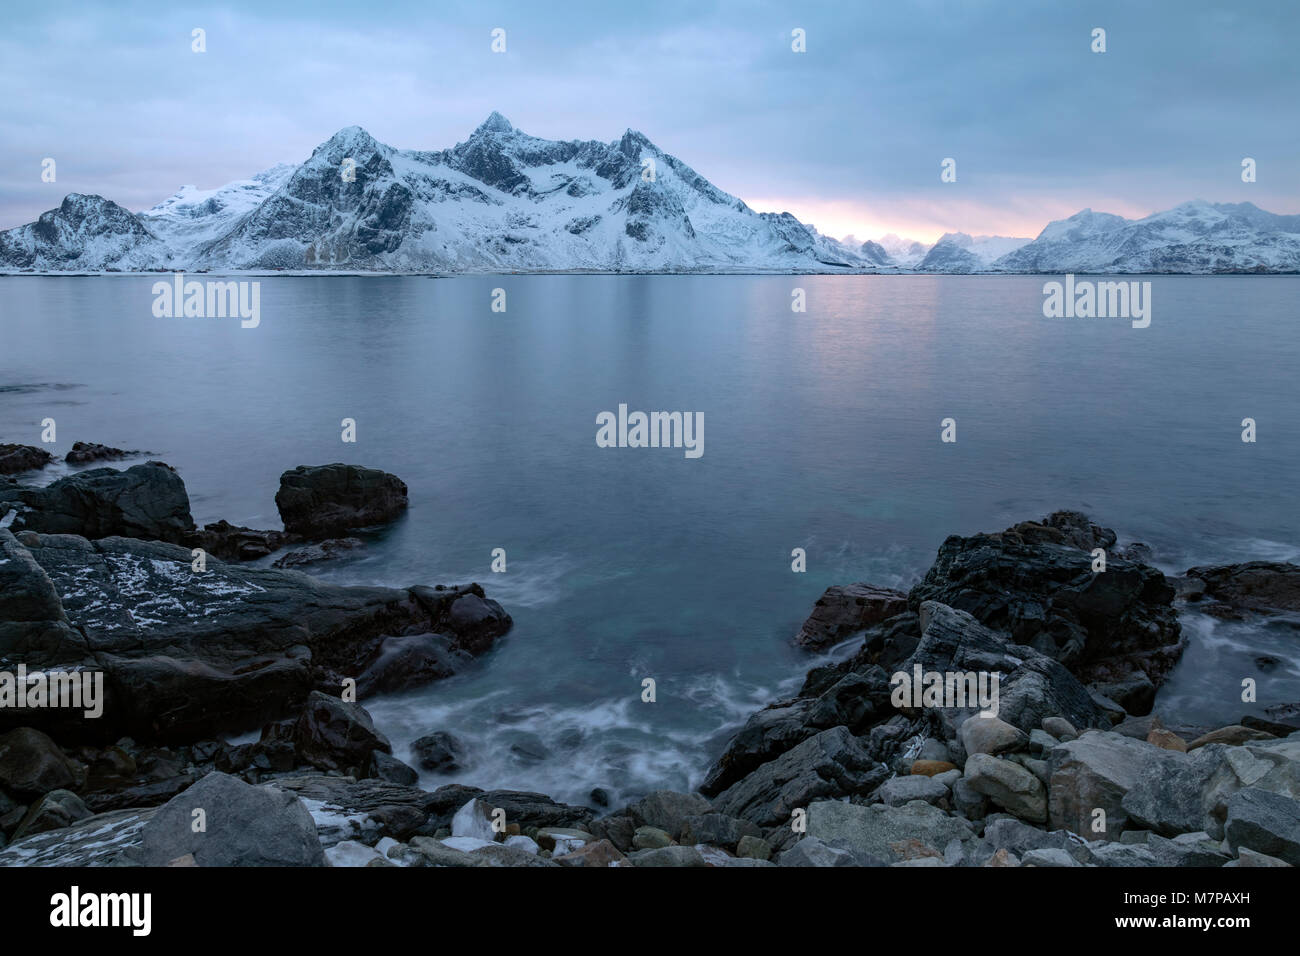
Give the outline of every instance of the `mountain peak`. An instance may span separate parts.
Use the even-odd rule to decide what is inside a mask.
[[[506,133],[513,132],[514,128],[510,122],[501,114],[494,110],[475,131],[475,134],[494,132],[501,133]]]

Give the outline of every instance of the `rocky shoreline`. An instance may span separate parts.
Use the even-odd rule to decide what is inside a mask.
[[[1187,646],[1176,608],[1184,604],[1233,620],[1300,612],[1300,566],[1262,562],[1192,570],[1172,580],[1150,565],[1144,545],[1119,546],[1114,533],[1077,513],[1061,512],[996,533],[947,538],[927,575],[906,594],[856,582],[828,589],[795,639],[812,650],[839,645],[849,656],[811,669],[797,695],[757,711],[726,745],[694,794],[658,791],[619,809],[561,804],[543,794],[449,785],[425,792],[359,701],[455,674],[510,630],[511,617],[477,585],[343,588],[292,569],[365,545],[349,533],[395,520],[407,506],[407,487],[393,475],[353,465],[304,466],[285,473],[277,499],[285,531],[258,531],[221,522],[195,528],[184,483],[172,468],[154,461],[124,470],[91,467],[39,488],[0,477],[0,672],[103,674],[102,717],[65,707],[0,705],[0,865],[592,866],[1300,866],[1300,703],[1243,700],[1241,721],[1223,728],[1164,724],[1155,697]],[[899,675],[943,675],[991,682],[994,698],[899,696]],[[43,468],[49,455],[23,446],[0,446],[0,462]],[[420,762],[453,760],[452,737],[432,734]],[[231,746],[222,736],[261,729],[257,741]],[[246,564],[290,547],[270,568]],[[193,832],[198,809],[207,828]]]

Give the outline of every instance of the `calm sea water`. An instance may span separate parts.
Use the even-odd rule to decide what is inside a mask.
[[[244,330],[237,319],[158,319],[151,314],[153,277],[0,278],[0,440],[38,443],[42,418],[57,419],[60,454],[80,439],[145,450],[177,467],[187,482],[196,520],[279,528],[273,497],[285,468],[342,460],[390,470],[409,484],[412,509],[356,558],[317,568],[338,583],[480,583],[515,616],[514,631],[474,669],[445,683],[367,704],[401,757],[414,737],[444,729],[465,740],[473,765],[455,779],[480,785],[536,789],[575,801],[602,785],[619,797],[696,783],[736,722],[800,681],[811,660],[789,641],[825,586],[861,580],[906,588],[923,573],[945,535],[998,529],[1058,508],[1075,508],[1154,548],[1163,569],[1257,558],[1293,560],[1300,551],[1294,484],[1300,446],[1299,278],[1154,278],[1150,328],[1115,319],[1045,320],[1039,277],[662,277],[512,276],[456,279],[364,277],[261,278],[261,326]],[[1237,721],[1241,677],[1258,678],[1261,704],[1300,700],[1294,628],[1231,625],[1189,618],[1194,643],[1159,703],[1175,720]],[[595,416],[618,408],[703,412],[706,453],[695,461],[672,449],[598,449]],[[792,548],[807,549],[808,573],[791,573]],[[940,442],[940,420],[957,419],[957,443]],[[340,442],[342,418],[357,420],[358,443]],[[507,573],[490,573],[492,549],[507,550]],[[792,288],[806,289],[808,312],[791,313]],[[1241,442],[1242,418],[1257,420],[1259,441]],[[641,702],[643,677],[657,681],[657,702]],[[506,289],[507,312],[491,312],[492,289]],[[1267,674],[1254,661],[1266,654],[1283,660]]]

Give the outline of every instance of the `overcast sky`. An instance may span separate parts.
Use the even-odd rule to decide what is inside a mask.
[[[527,133],[549,138],[613,140],[630,126],[760,211],[789,211],[830,235],[874,238],[890,231],[930,241],[945,231],[1026,236],[1085,207],[1138,217],[1192,199],[1252,202],[1275,213],[1300,213],[1300,2],[981,0],[856,0],[837,3],[687,2],[353,2],[81,5],[44,1],[6,5],[0,47],[4,97],[0,112],[0,229],[28,222],[72,192],[98,193],[138,212],[185,185],[213,188],[280,162],[300,162],[336,130],[356,123],[395,148],[438,149],[463,141],[494,108]],[[957,161],[957,183],[940,183],[940,163],[947,156]],[[1258,161],[1258,182],[1241,182],[1242,157]],[[491,30],[505,29],[507,53],[491,53]],[[807,53],[791,52],[791,30],[806,30]],[[45,156],[57,160],[57,182],[40,181]],[[1090,52],[1095,27],[1106,29],[1107,53]],[[191,30],[205,29],[207,53],[191,52]]]

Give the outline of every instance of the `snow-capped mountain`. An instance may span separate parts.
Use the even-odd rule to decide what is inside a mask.
[[[856,253],[785,213],[757,213],[633,130],[612,142],[543,140],[520,132],[495,112],[465,142],[439,152],[394,149],[357,127],[345,128],[326,141],[300,167],[276,167],[248,180],[206,192],[189,187],[135,218],[106,199],[83,197],[87,222],[102,220],[118,225],[94,227],[115,237],[98,265],[90,248],[45,251],[38,257],[22,252],[33,245],[24,234],[16,255],[0,254],[0,265],[36,269],[136,268],[205,270],[328,269],[440,272],[583,270],[625,271],[767,270],[785,272],[857,270],[866,264]],[[75,238],[77,230],[70,225],[62,231]]]
[[[995,261],[1030,242],[1028,238],[989,236],[971,236],[961,232],[944,234],[914,267],[917,271],[944,273],[988,272]]]
[[[562,271],[985,272],[1300,271],[1300,216],[1276,216],[1251,206],[1192,203],[1137,221],[1087,211],[1048,226],[1035,241],[949,233],[931,247],[892,235],[862,243],[832,239],[787,213],[758,213],[631,129],[614,142],[544,140],[521,132],[495,111],[466,141],[442,151],[400,150],[379,142],[359,127],[347,127],[322,143],[302,165],[282,165],[212,191],[187,186],[154,208],[135,215],[103,197],[75,194],[31,224],[0,232],[0,271],[315,270],[443,272]]]
[[[864,247],[868,245],[875,246],[884,251],[891,262],[901,268],[912,269],[922,261],[933,245],[910,239],[890,233],[873,242],[863,243]]]
[[[1213,203],[1197,200],[1135,221],[1086,209],[1067,219],[1050,223],[1035,240],[992,262],[991,271],[1050,273],[1165,273],[1300,272],[1300,215],[1276,215],[1259,209],[1251,203]]]
[[[192,185],[184,186],[174,195],[139,215],[140,220],[152,234],[162,240],[175,258],[181,262],[189,260],[199,248],[219,238],[231,229],[237,221],[255,210],[284,184],[298,167],[289,164],[279,164],[247,180],[237,181],[215,190],[200,190]]]
[[[73,193],[66,196],[59,208],[43,213],[36,222],[0,232],[0,267],[12,270],[50,271],[109,270],[132,271],[158,268],[168,255],[168,249],[137,217],[122,207],[101,197]]]

